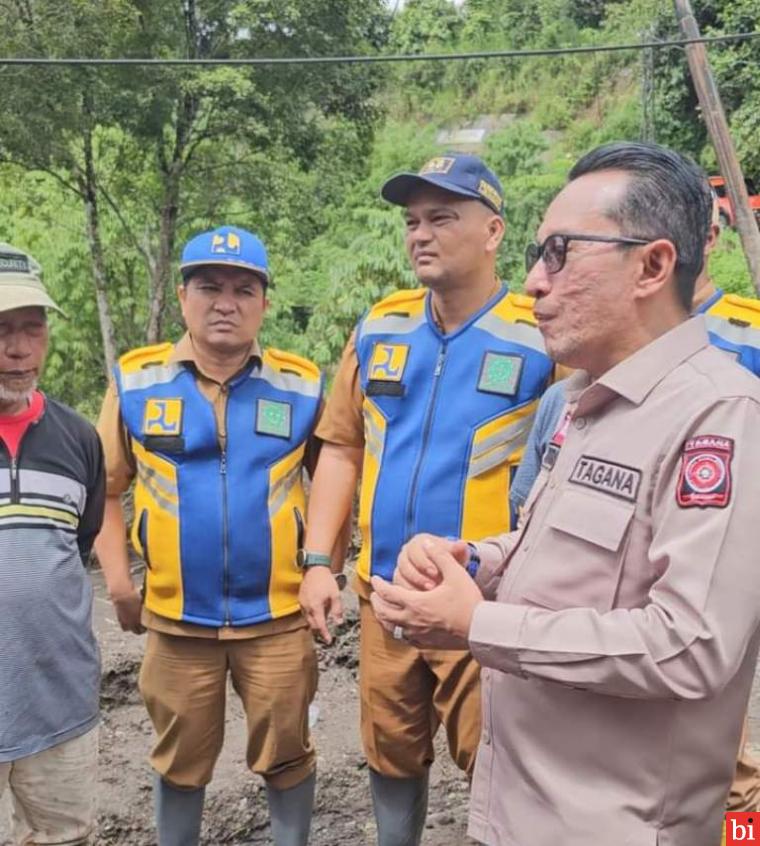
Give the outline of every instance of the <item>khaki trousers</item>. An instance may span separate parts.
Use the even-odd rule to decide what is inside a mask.
[[[305,626],[296,630],[240,640],[222,640],[164,634],[153,630],[148,631],[146,650],[140,674],[139,686],[157,736],[150,760],[154,769],[172,785],[183,788],[198,788],[210,782],[215,764],[222,747],[224,733],[227,679],[229,675],[246,713],[248,733],[246,756],[248,767],[255,773],[262,775],[273,788],[280,790],[297,785],[315,770],[315,753],[308,727],[308,708],[317,688],[317,666],[312,637]]]
[[[760,811],[760,764],[748,751],[748,726],[745,720],[734,779],[732,784],[727,802],[727,810],[734,812],[755,812]]]
[[[9,788],[11,801],[11,824],[15,846],[53,846],[82,846],[89,843],[95,824],[95,795],[97,775],[98,727],[85,734],[33,755],[11,762],[0,763],[0,796]]]
[[[377,621],[368,601],[360,598],[360,663],[361,733],[369,766],[383,775],[400,778],[424,776],[434,758],[433,739],[440,724],[444,725],[451,755],[456,764],[470,776],[473,768],[480,734],[481,717],[479,667],[468,651],[420,650],[404,641],[395,640]]]

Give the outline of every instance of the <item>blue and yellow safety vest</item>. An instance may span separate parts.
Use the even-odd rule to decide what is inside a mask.
[[[128,431],[137,467],[132,541],[147,563],[145,606],[163,617],[208,626],[255,624],[299,611],[298,593],[301,577],[295,564],[305,500],[302,482],[302,461],[306,443],[315,426],[322,394],[322,379],[316,366],[301,357],[271,349],[264,352],[261,365],[249,368],[227,383],[226,447],[221,449],[213,406],[199,390],[192,371],[181,363],[170,362],[171,343],[132,351],[121,358],[115,369],[122,417]]]
[[[425,289],[397,292],[373,307],[357,326],[356,345],[363,396],[365,445],[359,519],[363,540],[357,571],[366,581],[372,573],[390,579],[402,544],[417,532],[477,539],[509,530],[513,524],[508,497],[511,474],[520,460],[538,401],[554,370],[532,315],[533,299],[502,290],[453,334],[442,334],[434,322]]]
[[[760,377],[760,300],[743,297],[719,290],[697,309],[695,314],[704,314],[707,328],[712,344],[734,355],[738,362]]]

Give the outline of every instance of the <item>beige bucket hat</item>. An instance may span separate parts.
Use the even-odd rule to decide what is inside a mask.
[[[0,242],[0,312],[28,306],[39,306],[56,310],[62,314],[64,313],[48,294],[42,281],[40,266],[30,255],[7,243]]]

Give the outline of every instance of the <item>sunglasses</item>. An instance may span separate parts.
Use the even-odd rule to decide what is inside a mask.
[[[527,245],[525,252],[525,261],[526,271],[530,272],[537,262],[543,259],[547,273],[553,274],[558,272],[565,266],[569,241],[578,241],[612,243],[627,245],[645,245],[651,241],[634,238],[598,235],[554,234],[547,237],[542,243],[532,242]]]

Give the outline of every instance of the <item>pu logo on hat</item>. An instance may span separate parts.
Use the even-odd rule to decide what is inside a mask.
[[[497,208],[501,208],[502,199],[497,190],[489,183],[485,180],[481,179],[478,186],[478,192],[488,201]]]
[[[21,273],[28,274],[30,270],[28,258],[24,255],[12,253],[0,253],[0,273]]]
[[[434,174],[447,174],[451,169],[455,162],[454,157],[434,157],[423,166],[419,172],[419,175]]]
[[[239,236],[233,232],[228,232],[226,235],[214,234],[212,238],[211,251],[215,254],[227,254],[240,255],[241,244]]]

